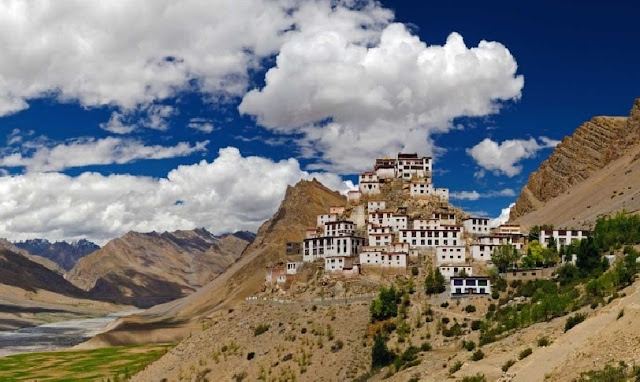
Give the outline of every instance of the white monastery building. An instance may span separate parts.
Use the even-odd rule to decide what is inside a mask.
[[[472,276],[468,277],[450,277],[451,297],[463,297],[475,295],[486,295],[491,294],[491,286],[489,277]]]
[[[441,265],[438,267],[440,272],[448,282],[453,276],[454,278],[463,274],[467,276],[472,276],[473,270],[472,266],[468,265],[453,265],[449,264],[447,265]]]
[[[485,235],[489,234],[489,218],[472,217],[463,221],[463,225],[466,232],[473,235]]]
[[[541,230],[539,236],[539,241],[541,245],[546,248],[549,244],[551,238],[553,237],[555,241],[558,246],[564,246],[570,244],[575,240],[579,241],[588,237],[590,231],[582,230],[565,230],[555,229],[553,230]]]
[[[466,263],[466,249],[464,245],[460,246],[436,246],[436,261],[438,265],[445,264],[462,264]]]
[[[370,212],[374,212],[387,209],[386,208],[386,201],[382,200],[377,200],[379,201],[368,201],[367,206],[367,210]]]
[[[359,189],[362,194],[380,194],[380,185],[378,175],[374,172],[366,172],[359,175]]]
[[[338,215],[334,213],[329,213],[331,214],[322,214],[317,216],[317,226],[322,227],[324,227],[325,224],[329,222],[334,222],[338,220]]]

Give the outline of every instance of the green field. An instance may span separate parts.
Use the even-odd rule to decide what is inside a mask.
[[[68,351],[22,354],[0,358],[0,382],[11,381],[126,381],[136,373],[165,354],[174,345],[142,345],[140,346],[128,346],[79,351]]]

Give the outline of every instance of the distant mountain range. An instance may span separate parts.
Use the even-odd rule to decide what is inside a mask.
[[[37,255],[48,259],[54,262],[66,271],[71,270],[75,265],[79,259],[101,248],[96,244],[84,239],[69,243],[65,241],[57,242],[52,243],[45,239],[31,239],[25,241],[15,242],[14,245],[28,252],[33,255]]]
[[[159,233],[155,232],[146,233],[130,232],[119,238],[112,240],[98,250],[80,259],[71,271],[66,274],[66,279],[89,293],[92,298],[143,307],[147,307],[186,296],[207,283],[223,272],[240,257],[244,250],[255,238],[254,233],[246,232],[217,236],[203,229]]]

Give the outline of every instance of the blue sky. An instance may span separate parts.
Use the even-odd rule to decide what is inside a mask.
[[[316,176],[331,187],[344,191],[378,155],[393,155],[400,149],[435,155],[435,184],[452,190],[455,205],[494,217],[515,200],[530,173],[550,154],[554,145],[594,115],[627,115],[640,86],[639,43],[633,29],[640,6],[629,1],[567,7],[554,3],[458,2],[452,5],[407,1],[359,2],[358,7],[325,1],[215,0],[110,2],[97,7],[79,0],[75,2],[36,1],[28,4],[11,0],[0,5],[0,151],[0,235],[15,240],[36,237],[73,240],[86,237],[102,243],[129,230],[148,231],[204,227],[217,233],[241,229],[254,230],[276,210],[287,185]]]

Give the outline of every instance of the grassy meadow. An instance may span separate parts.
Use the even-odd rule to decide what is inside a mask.
[[[90,350],[32,353],[16,355],[0,358],[0,382],[13,381],[125,381],[167,352],[174,345],[142,345],[140,346],[124,346]]]

